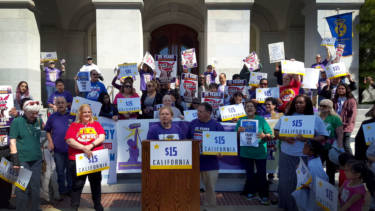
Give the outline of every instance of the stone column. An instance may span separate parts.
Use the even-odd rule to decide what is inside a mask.
[[[40,60],[40,37],[37,22],[33,10],[35,6],[33,0],[18,0],[14,1],[4,0],[0,0],[0,71],[0,85],[12,85],[14,93],[18,82],[24,80],[28,82],[31,94],[35,100],[41,100],[41,83]]]
[[[309,66],[315,62],[315,55],[319,52],[322,56],[326,56],[325,48],[321,47],[320,44],[323,38],[330,37],[332,36],[327,22],[325,18],[326,17],[335,15],[349,12],[353,12],[352,17],[353,22],[352,25],[353,34],[352,45],[352,50],[353,52],[351,56],[344,57],[341,59],[346,65],[350,72],[354,77],[358,85],[359,73],[359,34],[355,27],[359,22],[359,11],[360,7],[364,2],[364,0],[336,0],[329,3],[325,0],[316,0],[316,3],[311,4],[307,6],[304,10],[305,18],[305,66]],[[358,89],[353,93],[358,100]]]
[[[229,80],[233,74],[239,73],[243,65],[242,59],[248,55],[250,51],[250,15],[251,7],[254,1],[252,0],[205,0],[205,4],[207,8],[206,19],[206,53],[206,62],[205,67],[210,62],[217,60],[217,69],[218,73],[226,73]]]
[[[140,9],[143,5],[143,0],[92,0],[92,1],[96,7],[97,54],[97,62],[99,67],[103,73],[105,80],[104,82],[106,87],[110,85],[114,75],[113,68],[120,63],[129,62],[127,63],[135,62],[140,63],[143,56],[143,33],[141,13]],[[139,93],[140,82],[139,76],[133,85]]]

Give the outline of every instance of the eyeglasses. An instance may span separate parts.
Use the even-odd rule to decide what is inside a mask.
[[[125,85],[124,88],[133,88],[129,85]]]

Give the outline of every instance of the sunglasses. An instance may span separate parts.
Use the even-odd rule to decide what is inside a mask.
[[[129,85],[125,85],[124,88],[133,88]]]
[[[268,83],[260,83],[260,85],[268,85]]]
[[[147,87],[153,87],[153,85],[147,85]]]

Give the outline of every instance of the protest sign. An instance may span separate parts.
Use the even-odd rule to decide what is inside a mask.
[[[289,74],[294,74],[305,75],[305,69],[304,64],[303,62],[288,60],[284,60],[281,62],[282,72],[282,73]]]
[[[210,104],[213,108],[213,109],[217,109],[221,106],[224,105],[224,94],[219,92],[203,92],[202,95],[202,102],[206,102]]]
[[[348,75],[348,73],[344,63],[333,63],[326,68],[327,78],[332,79],[332,78],[336,78]]]
[[[257,137],[258,129],[258,120],[244,119],[242,119],[241,122],[241,127],[243,127],[245,128],[245,132],[241,132],[240,135],[240,146],[246,146],[257,147],[259,146],[259,142]]]
[[[270,97],[278,99],[280,94],[279,87],[272,87],[270,88],[257,88],[256,91],[256,100],[260,103],[264,103],[266,98]]]
[[[41,55],[41,62],[55,61],[59,60],[57,58],[57,53],[55,52],[41,52],[40,57]]]
[[[30,180],[32,173],[31,171],[27,169],[22,167],[18,170],[15,170],[13,167],[12,162],[9,161],[3,157],[1,158],[0,169],[0,178],[9,183],[13,184],[17,187],[24,191],[25,191]]]
[[[236,92],[240,92],[245,96],[249,95],[248,94],[247,92],[248,90],[248,85],[246,81],[247,80],[227,80],[227,89],[228,95],[233,96]]]
[[[74,96],[73,101],[71,108],[70,114],[74,116],[76,116],[76,115],[78,112],[79,107],[83,104],[87,104],[91,107],[92,113],[92,114],[96,120],[98,119],[99,115],[102,105],[100,102],[89,100],[85,98],[79,97],[75,97]]]
[[[145,54],[144,59],[143,57],[142,63],[146,64],[147,65],[153,70],[155,70],[156,66],[155,68],[155,61],[151,54],[147,51]]]
[[[79,92],[90,92],[91,90],[90,72],[78,72],[77,75],[77,84]]]
[[[117,176],[116,172],[117,168],[116,169],[117,163],[117,152],[118,148],[117,143],[117,137],[116,124],[117,122],[111,119],[103,117],[99,117],[98,121],[102,126],[105,132],[105,139],[103,143],[103,148],[108,149],[109,155],[109,167],[111,167],[107,170],[103,170],[102,173],[102,184],[116,184],[117,182]]]
[[[368,145],[368,146],[375,141],[375,123],[370,123],[362,125],[362,129],[364,134],[366,145]]]
[[[285,60],[284,46],[284,42],[278,42],[276,43],[268,44],[268,48],[269,52],[270,63],[274,63],[279,62],[283,60]]]
[[[180,94],[183,98],[185,102],[191,103],[193,98],[198,97],[198,76],[194,74],[188,73],[183,73],[181,77]]]
[[[9,127],[11,123],[12,118],[9,114],[9,111],[14,107],[14,103],[12,91],[12,87],[10,86],[0,86],[0,128],[3,127]]]
[[[335,46],[336,38],[334,37],[330,37],[332,38],[324,38],[321,43],[321,46]]]
[[[181,65],[186,69],[193,68],[197,67],[197,62],[195,50],[193,47],[192,49],[188,49],[181,52]]]
[[[306,138],[313,138],[314,136],[315,120],[315,116],[313,115],[300,115],[296,116],[284,116],[280,118],[281,124],[279,134],[279,136],[284,137],[296,137],[297,135],[301,135]]]
[[[303,80],[302,87],[308,89],[317,89],[317,85],[319,81],[320,71],[320,69],[310,68],[305,68],[305,77],[304,75]]]
[[[77,176],[79,176],[97,172],[109,169],[109,156],[108,149],[100,149],[102,150],[92,151],[92,157],[88,158],[85,153],[76,154],[75,158],[76,160],[76,170]]]
[[[243,61],[249,70],[252,71],[259,69],[259,60],[257,55],[256,52],[252,52],[251,54],[244,59],[243,60]]]
[[[198,110],[185,110],[184,113],[184,120],[191,122],[193,120],[198,118],[197,111]]]
[[[241,103],[242,104],[237,104],[233,105],[223,106],[219,108],[220,113],[222,121],[229,121],[233,119],[234,118],[238,119],[242,117],[246,116],[246,115],[243,104]]]
[[[338,209],[338,192],[337,188],[329,183],[329,182],[325,181],[317,176],[315,182],[315,198],[317,205],[324,209],[322,210],[329,211],[337,211]],[[349,194],[342,193],[341,196],[342,201],[348,201],[349,199],[350,198],[344,196],[349,196]]]
[[[138,97],[134,98],[118,98],[117,100],[118,112],[122,114],[134,112],[140,112],[141,110],[141,105],[140,98]]]
[[[192,141],[151,141],[150,144],[150,170],[174,169],[192,169]]]
[[[156,55],[155,59],[156,69],[156,76],[160,83],[171,83],[175,81],[177,73],[177,57],[174,55]]]
[[[310,173],[308,168],[300,156],[300,161],[297,167],[296,171],[297,179],[297,183],[296,190],[297,190],[301,189],[303,185],[309,185],[312,181],[312,177]]]
[[[203,131],[202,138],[203,136],[202,147],[202,154],[205,155],[214,155],[233,156],[237,156],[237,133],[235,132],[207,131]]]
[[[118,79],[129,77],[135,78],[133,77],[137,75],[138,75],[138,70],[137,63],[123,63],[125,64],[120,64],[118,65],[119,71]]]
[[[267,79],[267,75],[269,74],[265,73],[257,72],[252,72],[251,74],[250,72],[249,82],[249,86],[251,86],[255,87],[259,86],[260,80],[264,78],[265,79]]]

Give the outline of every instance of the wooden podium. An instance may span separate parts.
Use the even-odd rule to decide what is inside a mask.
[[[142,197],[141,199],[143,211],[175,211],[196,211],[200,210],[200,179],[199,154],[200,156],[199,147],[199,141],[183,140],[192,142],[192,169],[150,169],[150,144],[152,141],[145,140],[147,141],[142,141]]]

